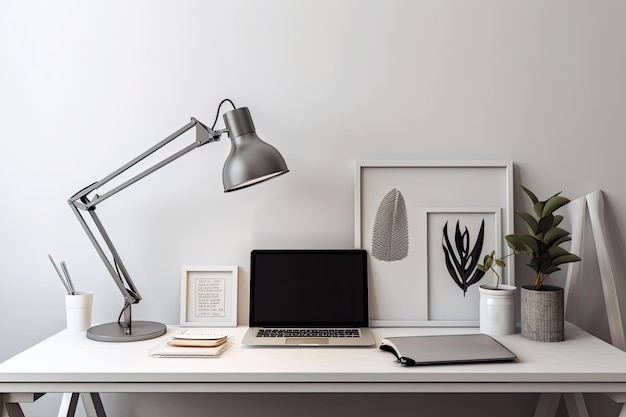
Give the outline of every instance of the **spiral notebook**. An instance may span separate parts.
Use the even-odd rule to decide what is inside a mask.
[[[218,357],[233,344],[234,339],[232,336],[200,331],[196,330],[187,329],[174,336],[163,339],[148,350],[148,355],[155,357]]]

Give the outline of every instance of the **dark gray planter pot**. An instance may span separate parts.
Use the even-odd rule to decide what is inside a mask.
[[[521,333],[523,338],[535,341],[546,342],[558,342],[564,340],[564,293],[563,288],[555,286],[543,285],[540,290],[534,289],[533,284],[528,286],[523,286],[521,290]]]

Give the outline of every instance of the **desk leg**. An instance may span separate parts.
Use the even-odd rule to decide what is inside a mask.
[[[582,393],[564,393],[563,395],[568,412],[569,417],[589,417],[589,416],[585,401]]]
[[[58,417],[74,417],[77,407],[79,395],[82,400],[87,417],[106,417],[105,411],[98,393],[64,393],[58,415]]]
[[[626,417],[626,393],[607,393],[606,395],[610,398],[615,402],[622,405],[621,411],[619,415],[619,417]]]
[[[33,402],[45,394],[31,393],[6,393],[4,394],[0,394],[0,416],[5,417],[24,417],[24,414],[19,403],[24,402]]]
[[[87,417],[106,417],[106,415],[99,393],[80,393],[84,405]]]
[[[542,393],[539,400],[534,417],[555,417],[561,397],[563,396],[569,417],[589,417],[584,398],[582,393]]]
[[[58,414],[58,417],[74,417],[77,406],[79,393],[64,393],[62,399]]]
[[[556,413],[561,397],[561,393],[541,393],[534,416],[535,417],[554,417]]]
[[[64,393],[62,399],[58,415],[58,417],[73,417],[76,411],[79,395],[82,398],[87,417],[107,417],[104,408],[98,393]],[[34,402],[44,394],[33,394],[23,393],[21,394],[0,394],[0,417],[25,417],[19,402]]]
[[[19,404],[20,403],[4,403],[3,406],[2,416],[5,417],[25,417]]]

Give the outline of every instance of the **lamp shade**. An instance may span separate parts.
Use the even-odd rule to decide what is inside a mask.
[[[262,140],[257,135],[248,108],[241,107],[224,114],[224,119],[231,141],[231,150],[223,169],[223,181],[224,191],[228,192],[243,188],[288,172],[287,166],[283,158],[277,149]]]

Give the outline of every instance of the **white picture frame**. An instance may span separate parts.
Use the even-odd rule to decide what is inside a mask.
[[[369,255],[370,325],[374,327],[423,326],[478,326],[477,318],[446,320],[431,319],[427,313],[429,300],[425,287],[420,288],[418,283],[428,279],[417,274],[423,274],[428,250],[423,240],[425,235],[423,213],[429,209],[444,208],[451,210],[486,209],[500,212],[500,235],[498,240],[500,251],[495,256],[502,256],[507,245],[504,236],[514,231],[513,201],[513,162],[508,160],[486,161],[392,160],[368,160],[355,162],[355,247],[368,250]],[[408,254],[402,259],[382,261],[372,256],[372,243],[377,213],[390,192],[395,189],[399,191],[408,221]],[[501,283],[514,285],[514,257],[509,257],[501,274]]]
[[[180,325],[191,327],[237,327],[238,274],[238,266],[183,266],[181,272],[181,302]]]
[[[424,208],[420,210],[419,229],[424,232],[417,244],[418,263],[421,269],[417,276],[417,282],[425,297],[419,305],[422,310],[419,315],[442,326],[466,327],[479,325],[479,285],[496,283],[493,272],[485,273],[479,281],[463,290],[453,279],[446,266],[446,254],[443,248],[444,240],[443,228],[447,223],[447,233],[451,251],[449,257],[461,258],[455,243],[456,222],[458,221],[461,235],[467,232],[467,250],[472,250],[482,223],[483,227],[483,242],[477,262],[482,263],[482,258],[492,250],[501,253],[501,208],[459,207],[448,207],[446,208]],[[501,268],[496,267],[501,275]]]

